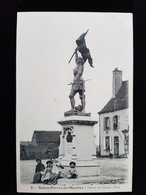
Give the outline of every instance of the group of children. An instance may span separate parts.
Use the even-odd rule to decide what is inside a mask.
[[[46,163],[46,168],[42,163],[41,159],[36,159],[37,164],[36,166],[35,173],[33,179],[33,183],[37,183],[50,184],[57,184],[57,179],[64,177],[63,172],[62,174],[62,169],[64,169],[64,168],[60,163],[60,162],[54,159],[48,160]],[[78,176],[78,174],[75,167],[76,165],[76,163],[72,161],[69,163],[70,167],[67,175],[68,179],[74,178],[75,180]]]

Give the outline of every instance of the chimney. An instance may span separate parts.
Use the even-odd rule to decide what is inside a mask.
[[[112,88],[113,92],[113,99],[115,97],[122,85],[122,71],[118,70],[118,68],[114,68],[116,69],[113,71],[113,90]]]

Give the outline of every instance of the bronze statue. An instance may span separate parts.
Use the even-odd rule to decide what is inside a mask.
[[[79,93],[79,96],[81,100],[81,106],[78,107],[80,107],[80,111],[81,113],[85,113],[85,94],[84,96],[85,89],[85,85],[84,81],[82,77],[84,69],[83,63],[84,65],[84,60],[80,57],[78,57],[77,50],[76,48],[75,53],[75,58],[76,66],[74,70],[73,71],[74,77],[72,85],[71,91],[69,96],[71,105],[71,111],[74,111],[78,109],[76,108],[75,107],[75,102],[74,95],[75,97],[76,93]]]
[[[72,86],[69,97],[70,98],[71,110],[64,113],[65,116],[74,115],[79,115],[90,116],[91,113],[85,113],[85,93],[84,95],[85,89],[85,81],[87,81],[88,80],[83,80],[82,76],[83,74],[84,69],[84,65],[87,59],[91,67],[93,67],[93,62],[90,53],[89,49],[86,46],[85,37],[88,31],[87,32],[82,34],[76,41],[77,47],[74,52],[71,58],[68,63],[72,60],[72,59],[75,54],[75,60],[76,66],[74,70],[73,71],[74,76],[73,83],[68,84]],[[78,105],[76,108],[75,105],[75,100],[74,96],[78,93],[81,101],[81,105]],[[82,57],[77,56],[79,51]]]

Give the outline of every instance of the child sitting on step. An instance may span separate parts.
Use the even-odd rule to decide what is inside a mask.
[[[68,173],[68,179],[72,178],[76,179],[78,176],[78,174],[75,168],[76,164],[76,163],[72,161],[69,163],[70,167]]]

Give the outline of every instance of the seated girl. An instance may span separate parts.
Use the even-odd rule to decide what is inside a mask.
[[[64,169],[64,168],[58,160],[54,159],[52,159],[53,163],[53,165],[52,172],[57,174],[58,179],[64,177],[64,174],[62,170]]]
[[[54,163],[50,160],[46,162],[47,165],[42,176],[41,180],[43,183],[44,184],[49,184],[49,185],[53,184],[53,185],[57,184],[57,180],[58,178],[57,174],[52,172],[53,164]]]

